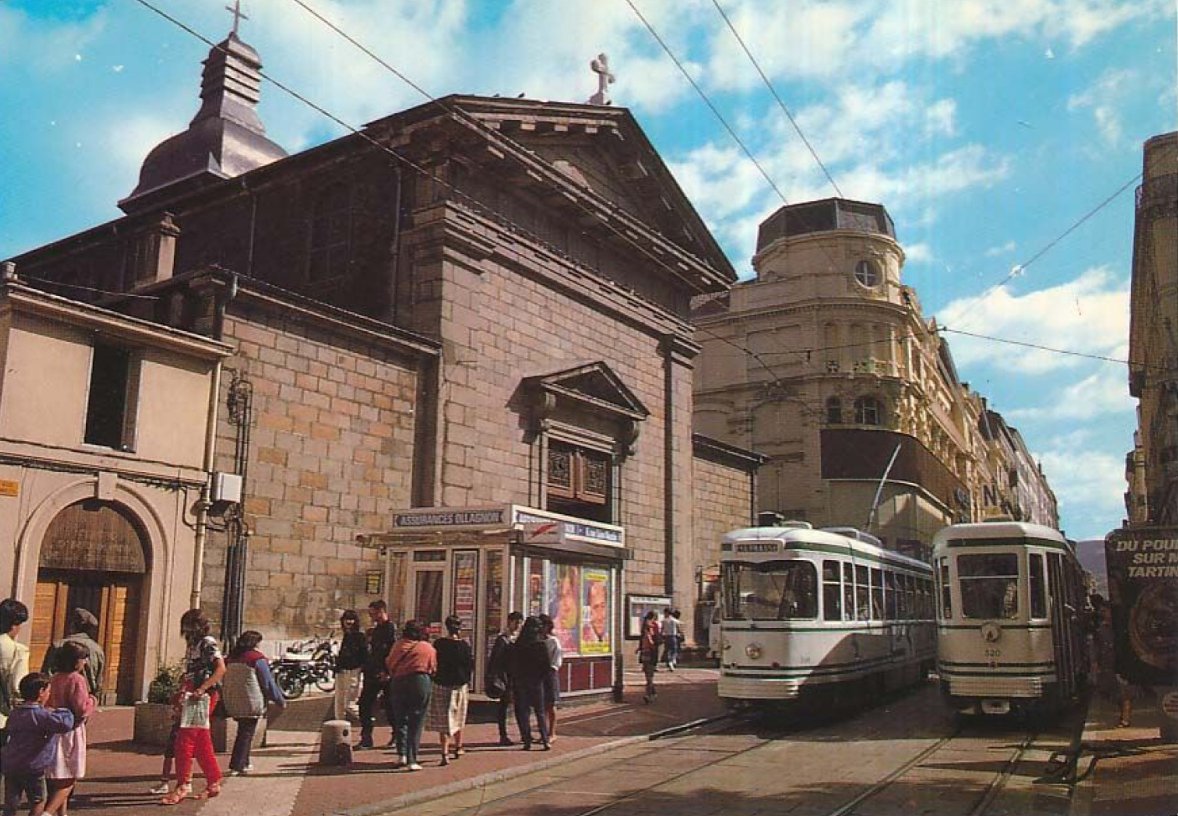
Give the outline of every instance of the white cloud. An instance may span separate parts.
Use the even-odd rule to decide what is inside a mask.
[[[932,262],[934,258],[932,248],[926,243],[914,243],[904,245],[905,258],[907,263],[928,263]]]
[[[1122,140],[1123,128],[1117,106],[1124,98],[1124,88],[1135,80],[1135,72],[1121,69],[1110,69],[1105,72],[1092,86],[1083,92],[1070,96],[1067,105],[1069,111],[1090,110],[1098,130],[1104,142],[1111,147],[1118,146]]]
[[[1016,243],[1012,240],[998,246],[991,247],[985,250],[983,254],[987,257],[995,257],[1013,252],[1016,248]]]
[[[1051,440],[1047,449],[1039,458],[1058,501],[1061,514],[1071,520],[1067,534],[1074,538],[1098,538],[1119,525],[1124,515],[1123,494],[1126,488],[1124,477],[1124,453],[1093,450],[1090,440],[1075,442],[1076,434]]]
[[[1034,345],[1123,359],[1127,351],[1129,295],[1127,282],[1115,278],[1106,267],[1097,267],[1086,271],[1072,281],[1020,295],[1013,295],[1007,286],[1001,286],[982,297],[955,300],[939,311],[938,320],[943,326]],[[1085,358],[963,335],[949,333],[951,344],[959,366],[988,365],[1002,371],[1038,374],[1061,369],[1075,369]]]
[[[1137,404],[1129,394],[1125,367],[1106,362],[1098,371],[1049,395],[1049,402],[1043,406],[1005,411],[1005,416],[1012,421],[1033,420],[1090,420],[1103,415],[1118,414],[1132,418]]]
[[[106,29],[108,14],[103,8],[79,23],[58,21],[48,25],[42,20],[34,20],[20,10],[0,4],[0,43],[5,44],[0,50],[0,66],[9,63],[22,64],[33,72],[58,72],[76,65],[81,60],[86,47],[99,38]]]

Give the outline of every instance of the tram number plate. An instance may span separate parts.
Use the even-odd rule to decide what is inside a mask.
[[[981,709],[983,713],[996,715],[1007,714],[1010,712],[1010,702],[1005,700],[983,700],[981,703]]]

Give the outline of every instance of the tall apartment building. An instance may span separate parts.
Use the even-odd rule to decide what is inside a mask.
[[[923,555],[935,532],[948,523],[981,519],[987,501],[983,488],[999,478],[1009,487],[1035,482],[1033,505],[1050,493],[1039,470],[1015,433],[1004,433],[993,445],[983,432],[986,409],[981,399],[960,381],[947,341],[938,333],[935,321],[924,317],[915,291],[901,282],[904,254],[887,211],[879,204],[831,199],[783,207],[761,224],[753,263],[756,278],[736,284],[730,292],[696,299],[696,337],[703,349],[696,381],[696,419],[698,432],[765,453],[770,459],[759,473],[759,507],[822,526],[849,525],[869,529],[893,548]]]
[[[1137,188],[1130,309],[1129,390],[1139,400],[1137,442],[1126,472],[1136,474],[1136,457],[1140,457],[1144,481],[1144,493],[1132,487],[1127,494],[1127,516],[1130,522],[1145,516],[1150,524],[1165,525],[1178,524],[1178,131],[1150,138],[1144,145],[1143,183]]]

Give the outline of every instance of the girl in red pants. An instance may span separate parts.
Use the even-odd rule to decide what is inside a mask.
[[[175,744],[176,788],[160,800],[162,804],[175,805],[191,795],[191,772],[193,759],[198,762],[206,778],[205,798],[219,795],[222,775],[213,750],[209,725],[210,716],[217,703],[220,682],[226,671],[225,662],[215,639],[209,635],[210,625],[200,609],[191,609],[182,616],[180,627],[187,644],[184,676],[178,701],[179,723]]]

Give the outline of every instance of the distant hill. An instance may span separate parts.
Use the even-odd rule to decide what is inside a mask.
[[[1078,541],[1076,545],[1077,557],[1082,567],[1092,575],[1096,586],[1095,591],[1108,599],[1108,584],[1104,539]]]

